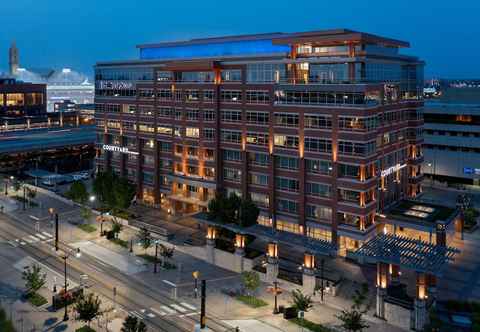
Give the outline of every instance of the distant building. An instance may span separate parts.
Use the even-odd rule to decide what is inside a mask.
[[[461,184],[480,185],[480,91],[476,89],[447,89],[441,98],[430,100],[425,103],[424,118],[425,123],[424,136],[425,140],[424,151],[424,173],[429,177],[441,182],[452,184]],[[430,181],[425,181],[427,185]]]
[[[0,79],[0,119],[3,120],[7,118],[19,118],[27,116],[38,116],[46,113],[46,84],[36,84],[20,82],[13,79]]]
[[[17,48],[15,42],[13,42],[9,50],[9,71],[11,76],[15,76],[17,73],[17,72],[19,65],[19,53]]]

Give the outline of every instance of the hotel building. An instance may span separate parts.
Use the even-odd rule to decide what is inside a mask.
[[[422,171],[423,85],[423,62],[415,57],[401,54],[400,49],[409,47],[409,43],[365,33],[342,29],[295,33],[276,33],[200,39],[137,46],[141,55],[138,60],[97,63],[95,69],[95,95],[98,154],[97,170],[110,169],[127,177],[137,185],[137,199],[175,214],[206,210],[209,201],[220,190],[251,198],[261,209],[259,224],[339,244],[339,248],[351,248],[376,234],[383,226],[376,220],[401,199],[413,198],[421,192]]]

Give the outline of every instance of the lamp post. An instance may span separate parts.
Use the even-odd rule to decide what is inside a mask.
[[[63,321],[67,321],[69,320],[68,311],[67,290],[68,292],[67,273],[67,260],[70,256],[72,254],[73,250],[70,252],[64,252],[63,256],[60,257],[64,260],[64,304],[65,302],[64,310],[65,308]],[[78,247],[77,249],[73,251],[75,252],[75,257],[79,258],[81,255],[80,249]]]
[[[273,314],[277,314],[279,313],[278,306],[278,299],[277,301],[278,293],[278,281],[274,281],[274,307]]]
[[[55,251],[58,251],[59,233],[59,220],[58,213],[55,213]]]
[[[26,189],[25,182],[22,187],[23,187],[23,209],[25,212],[26,208]]]
[[[200,274],[199,271],[194,271],[192,274],[192,275],[194,279],[194,296],[196,300],[198,297],[198,279]]]

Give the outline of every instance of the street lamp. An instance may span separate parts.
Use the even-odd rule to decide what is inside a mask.
[[[67,290],[68,292],[67,275],[67,259],[74,253],[76,258],[80,258],[81,256],[80,248],[76,248],[78,249],[73,249],[69,252],[65,251],[61,257],[64,261],[64,297],[65,309],[63,321],[67,321],[69,320],[68,311]]]
[[[192,275],[194,279],[194,289],[195,299],[199,298],[198,297],[198,279],[200,274],[199,271],[194,271],[192,274]]]
[[[282,290],[279,288],[278,287],[278,281],[274,281],[273,284],[275,286],[267,288],[267,291],[273,294],[274,294],[274,307],[273,314],[277,314],[279,313],[278,304],[278,295],[282,294]]]
[[[156,240],[155,243],[155,252],[154,269],[154,273],[157,273],[157,269],[158,257],[158,240]]]
[[[96,200],[96,196],[92,195],[89,197],[89,201],[92,203]]]

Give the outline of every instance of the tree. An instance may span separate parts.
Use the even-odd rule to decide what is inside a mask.
[[[88,326],[90,326],[91,321],[102,314],[101,310],[100,312],[101,301],[98,296],[94,295],[92,292],[87,295],[83,295],[78,298],[74,306],[74,310],[79,314],[77,319],[87,323]]]
[[[240,210],[239,222],[237,223],[242,227],[248,227],[256,224],[260,210],[250,198],[241,201]]]
[[[13,183],[13,187],[16,192],[17,192],[21,189],[21,185],[20,181],[19,181],[16,179],[14,179]]]
[[[115,210],[113,211],[127,209],[130,205],[133,198],[136,192],[135,186],[124,177],[120,177],[112,172],[99,172],[96,176],[93,182],[93,190],[100,202],[110,209]]]
[[[174,247],[168,247],[162,244],[160,244],[160,248],[161,248],[160,254],[162,257],[162,267],[166,266],[165,265],[165,262],[167,258],[172,258],[174,253]]]
[[[82,206],[81,209],[80,214],[83,220],[88,221],[92,216],[92,211],[88,208],[84,206]]]
[[[84,204],[87,202],[89,194],[83,182],[79,181],[74,181],[71,185],[69,190],[66,194],[67,197],[79,203]]]
[[[295,307],[298,311],[302,311],[306,312],[313,307],[313,302],[311,296],[305,295],[304,295],[300,289],[296,289],[291,292],[292,301],[293,307]]]
[[[141,245],[145,251],[150,247],[151,247],[153,240],[150,231],[145,227],[143,227],[138,231],[137,236]]]
[[[22,278],[25,282],[25,286],[28,294],[34,294],[41,288],[45,285],[46,281],[46,273],[42,273],[41,267],[37,264],[33,264],[30,266],[26,267],[22,273]]]
[[[118,235],[121,231],[123,227],[123,225],[121,223],[117,222],[115,218],[114,217],[111,229],[112,233],[113,232],[115,236],[115,238],[118,238]]]
[[[121,332],[146,332],[147,328],[143,321],[138,321],[137,317],[131,316],[127,316],[124,321],[121,330]]]
[[[354,295],[352,299],[353,303],[349,310],[344,310],[336,317],[342,322],[341,326],[347,331],[353,332],[362,331],[369,327],[369,326],[363,318],[363,315],[368,311],[369,307],[368,305],[364,305],[365,300],[367,299],[368,291],[368,284],[362,284],[361,290],[356,290]]]
[[[218,193],[214,199],[209,202],[207,216],[208,220],[214,220],[220,223],[227,224],[236,224],[242,227],[248,227],[256,224],[258,216],[260,211],[253,201],[250,199],[242,199],[234,193],[230,194],[227,198],[223,192]]]
[[[258,274],[254,271],[243,271],[241,275],[242,283],[247,292],[248,295],[251,295],[256,292],[256,291],[260,285],[260,278]]]

